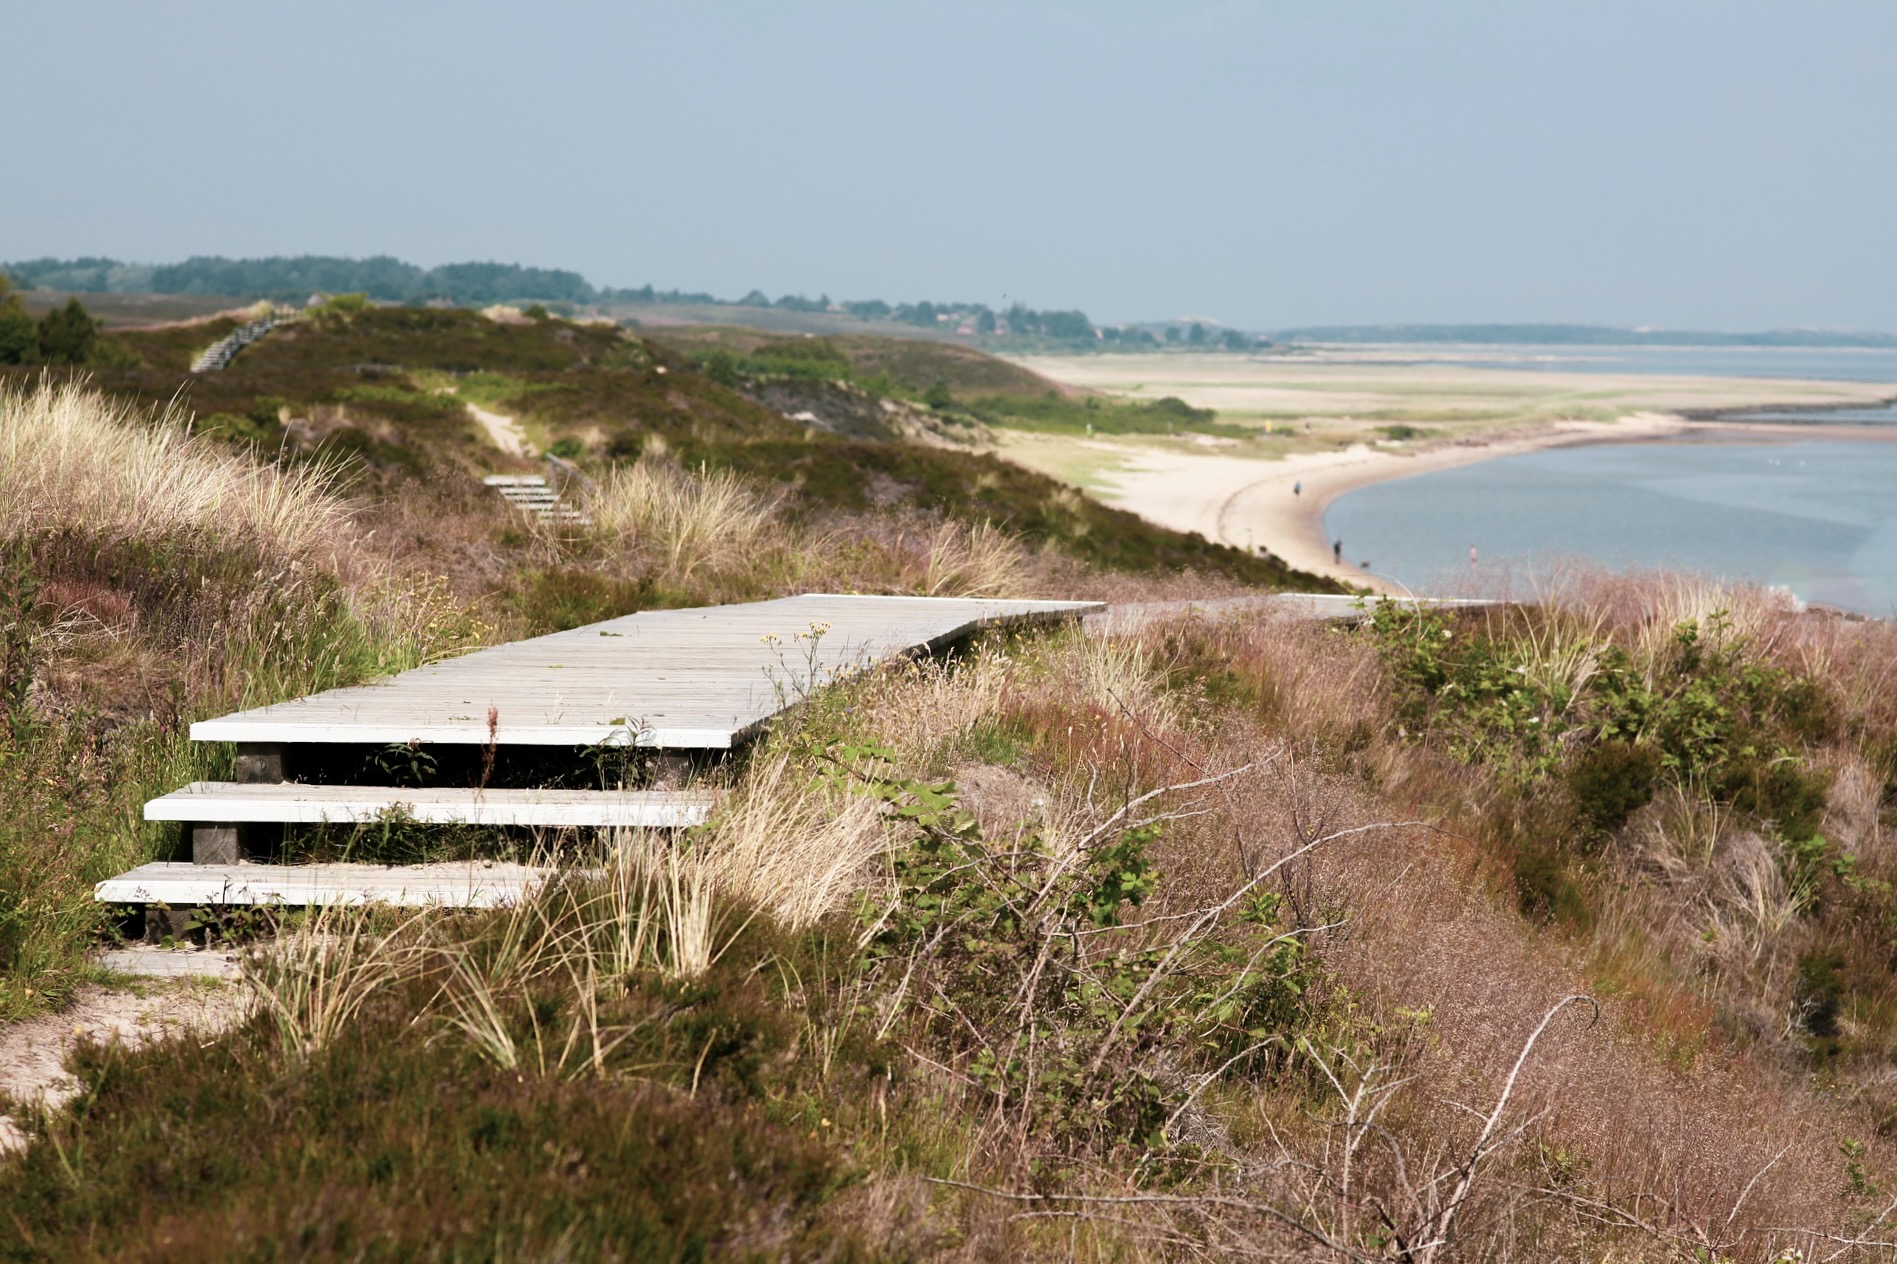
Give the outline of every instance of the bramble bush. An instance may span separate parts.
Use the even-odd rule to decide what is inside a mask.
[[[895,892],[887,901],[866,903],[869,976],[909,1001],[920,1036],[965,1074],[995,1111],[1058,1152],[1103,1154],[1124,1145],[1163,1150],[1167,1125],[1186,1099],[1187,1074],[1265,1076],[1283,1067],[1312,1011],[1317,971],[1296,934],[1281,931],[1278,893],[1249,888],[1223,906],[1130,923],[1123,920],[1157,894],[1161,878],[1147,851],[1160,835],[1160,823],[1129,821],[1104,829],[1071,854],[1056,853],[1038,832],[1009,847],[995,847],[957,802],[952,782],[925,782],[892,772],[894,752],[880,746],[836,744],[826,750],[827,777],[840,787],[882,800],[915,831],[912,843],[894,859]]]

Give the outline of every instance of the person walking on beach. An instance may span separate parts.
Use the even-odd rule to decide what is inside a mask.
[[[1472,543],[1469,549],[1469,563],[1472,570],[1476,568],[1478,559],[1477,547]]]
[[[1341,539],[1335,540],[1333,546],[1334,560],[1336,564],[1341,565],[1342,549],[1342,544]]]
[[[1293,489],[1294,497],[1301,495],[1301,480],[1299,481],[1294,481],[1294,485]]]

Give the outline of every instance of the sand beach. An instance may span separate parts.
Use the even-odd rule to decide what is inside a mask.
[[[1219,410],[1219,421],[1255,424],[1261,438],[1252,441],[1199,435],[1088,438],[1012,433],[998,439],[1003,456],[1083,486],[1100,499],[1153,521],[1240,548],[1268,550],[1298,568],[1384,592],[1396,589],[1357,564],[1346,540],[1340,566],[1322,522],[1326,506],[1344,493],[1373,483],[1567,445],[1668,439],[1736,429],[1732,421],[1687,419],[1714,410],[1873,405],[1891,398],[1893,387],[1879,383],[1524,371],[1427,364],[1400,366],[1275,360],[1248,356],[1148,356],[1034,357],[1021,362],[1064,386],[1140,398],[1176,397]],[[1746,436],[1813,437],[1820,427],[1747,424]],[[1870,427],[1851,427],[1851,437],[1893,437]]]

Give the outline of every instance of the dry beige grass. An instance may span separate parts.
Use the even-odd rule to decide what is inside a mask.
[[[1026,554],[1015,539],[988,521],[972,526],[952,521],[939,524],[929,536],[919,587],[921,595],[944,596],[994,597],[1012,595],[1023,591],[1028,569]]]
[[[878,802],[814,784],[809,769],[782,754],[765,756],[754,764],[740,789],[693,845],[692,858],[714,888],[770,915],[789,928],[802,929],[843,908],[855,893],[881,885],[887,874],[882,861],[897,839]]]
[[[182,414],[172,409],[153,418],[77,383],[46,384],[31,393],[0,389],[0,483],[7,491],[0,503],[0,538],[71,528],[113,541],[188,535],[257,547],[268,555],[296,559],[313,559],[333,549],[348,524],[347,509],[332,493],[330,472],[320,468],[294,471],[257,462],[192,435]]]
[[[584,500],[595,531],[619,545],[639,548],[657,559],[662,573],[671,582],[685,582],[700,572],[721,569],[752,555],[776,527],[780,503],[729,471],[687,471],[662,453],[648,453],[634,463],[614,465]]]

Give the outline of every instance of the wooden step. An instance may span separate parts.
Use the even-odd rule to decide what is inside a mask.
[[[146,820],[209,823],[343,824],[373,822],[396,812],[418,823],[493,826],[628,828],[685,828],[703,823],[711,812],[715,796],[702,791],[613,791],[526,789],[405,788],[267,783],[197,782],[145,804]]]
[[[243,972],[238,952],[181,947],[167,948],[149,945],[133,945],[99,952],[91,958],[97,965],[113,973],[150,978],[208,978],[237,979]]]
[[[541,868],[494,862],[456,862],[408,867],[359,864],[282,865],[241,863],[216,866],[155,861],[95,885],[95,899],[106,904],[162,904],[173,907],[250,904],[278,904],[294,906],[383,904],[412,907],[492,908],[517,902],[553,871]]]

